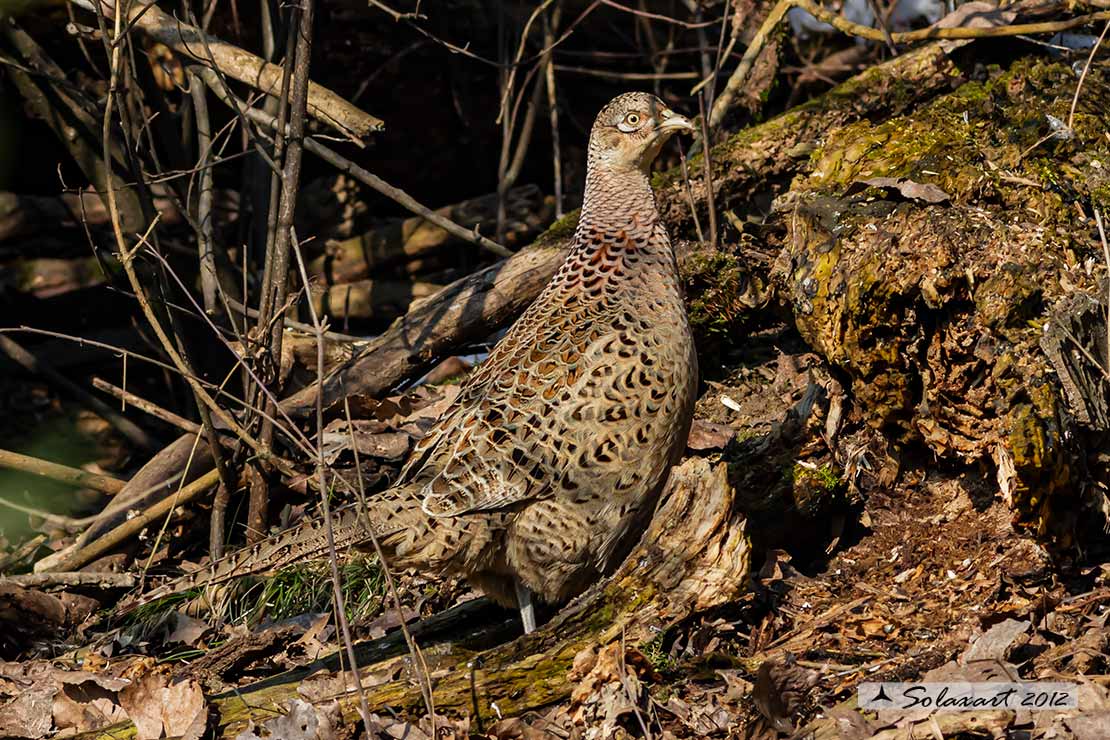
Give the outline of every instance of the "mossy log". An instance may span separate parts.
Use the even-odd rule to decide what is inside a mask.
[[[425,648],[423,654],[432,683],[437,714],[470,715],[476,721],[495,719],[497,714],[514,715],[563,700],[573,689],[568,673],[578,653],[622,639],[628,645],[646,644],[689,615],[731,602],[748,588],[750,549],[743,517],[735,505],[735,493],[728,481],[726,466],[694,457],[675,469],[653,521],[639,544],[616,573],[572,602],[536,632],[483,652],[450,642]],[[307,676],[323,669],[337,672],[338,658],[210,698],[219,716],[219,737],[235,737],[250,719],[259,721],[284,712],[285,704],[312,691],[298,692]],[[359,647],[362,662],[372,655],[376,662],[362,667],[363,675],[403,674],[401,678],[367,687],[366,695],[371,711],[398,710],[423,713],[423,700],[402,642],[394,635]],[[322,704],[338,698],[345,720],[357,718],[358,695],[346,692],[320,699]],[[119,739],[134,736],[134,727],[123,725],[105,729],[94,737]],[[473,618],[455,626],[456,634],[474,631]]]
[[[1078,80],[1069,65],[1024,59],[1005,71],[992,70],[985,81],[970,82],[911,113],[874,123],[861,121],[834,132],[813,156],[810,175],[799,178],[779,206],[788,233],[777,267],[778,281],[792,302],[796,323],[806,341],[851,378],[854,404],[865,419],[897,442],[922,443],[938,456],[959,460],[994,460],[1001,488],[1020,522],[1066,538],[1079,510],[1081,426],[1072,411],[1054,366],[1039,344],[1050,328],[1052,308],[1083,293],[1098,304],[1098,279],[1105,269],[1091,208],[1106,206],[1110,183],[1110,140],[1106,139],[1110,93],[1106,68],[1095,66],[1086,78],[1070,131],[1053,135],[1068,119]],[[1078,343],[1065,351],[1096,354]]]

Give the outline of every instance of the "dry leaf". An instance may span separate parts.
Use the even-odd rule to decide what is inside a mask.
[[[687,447],[692,450],[699,451],[723,449],[735,436],[735,430],[728,425],[711,422],[699,419],[695,419],[691,427],[687,442]]]
[[[897,190],[903,197],[932,204],[937,204],[951,200],[950,196],[936,185],[925,183],[919,183],[906,178],[876,177],[861,181],[863,184],[875,187]]]
[[[208,624],[202,621],[188,616],[177,610],[173,615],[173,626],[165,641],[171,643],[181,643],[193,647],[197,646],[202,636],[211,629]]]
[[[51,680],[49,667],[42,663],[23,664],[0,662],[0,736],[20,738],[40,738],[49,733],[53,724],[53,698],[58,689],[56,684]]]
[[[162,691],[169,683],[166,675],[157,671],[153,671],[138,679],[133,685],[120,692],[119,699],[120,703],[135,726],[137,740],[158,740],[162,735],[163,726],[161,709]]]
[[[135,725],[137,740],[157,740],[163,736],[179,738],[183,740],[198,740],[203,735],[207,721],[207,705],[199,683],[191,678],[171,685],[167,675],[159,671],[151,671],[119,694],[119,700],[129,717]]]

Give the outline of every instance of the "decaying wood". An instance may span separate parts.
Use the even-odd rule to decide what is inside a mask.
[[[35,572],[72,570],[86,565],[123,542],[132,538],[145,528],[168,514],[178,506],[183,506],[215,486],[219,481],[218,471],[213,469],[190,483],[175,489],[173,494],[159,500],[109,531],[92,540],[85,546],[72,546],[56,553],[48,559],[39,560],[35,565]]]
[[[102,285],[109,281],[101,266],[113,260],[90,256],[77,258],[38,258],[13,260],[3,266],[3,281],[15,291],[43,299],[82,289],[90,288]]]
[[[628,646],[649,642],[672,625],[694,614],[732,601],[747,589],[750,552],[744,520],[735,507],[735,493],[728,482],[726,466],[694,457],[676,468],[652,523],[639,544],[615,574],[580,596],[537,632],[483,652],[445,644],[425,653],[433,679],[437,712],[460,715],[476,712],[487,721],[541,707],[568,697],[573,684],[567,674],[578,654],[623,639]],[[298,689],[310,672],[319,677],[317,665],[214,697],[221,737],[235,737],[248,718],[285,712],[284,703],[299,696]],[[365,689],[372,712],[393,709],[421,711],[423,698],[411,679],[404,677]],[[377,662],[362,667],[363,673],[407,672],[404,655],[383,658],[376,645],[383,641],[395,646],[396,638],[389,638],[358,647],[360,661],[377,654]],[[350,693],[338,697],[346,719],[357,716],[357,699]],[[129,737],[130,726],[108,728],[96,737]],[[334,659],[327,664],[333,672],[339,668]]]
[[[1096,307],[1105,290],[1084,263],[1102,265],[1104,254],[1092,233],[1093,221],[1069,202],[1097,204],[1108,179],[1097,159],[1110,155],[1104,135],[1110,103],[1110,80],[1102,69],[1091,70],[1079,102],[1072,135],[1031,158],[1027,153],[1043,135],[1040,125],[1001,141],[984,133],[1001,128],[1015,132],[1029,114],[1066,117],[1075,91],[1075,78],[1067,65],[1027,59],[987,82],[973,82],[906,115],[874,123],[862,121],[831,134],[814,156],[813,174],[794,183],[790,199],[780,204],[788,232],[776,273],[793,306],[796,323],[807,343],[851,378],[853,403],[864,418],[893,437],[922,442],[938,457],[995,462],[1000,487],[1017,520],[1067,541],[1075,521],[1081,468],[1076,445],[1085,430],[1065,412],[1069,400],[1043,347],[1046,313],[1061,301],[1072,307],[1083,293]],[[1068,349],[1105,357],[1105,326],[1099,318]],[[1087,416],[1094,423],[1105,404],[1105,386],[1098,380]],[[1086,373],[1098,379],[1102,370],[1093,363]],[[1056,332],[1069,331],[1057,320]]]
[[[129,573],[86,571],[69,572],[39,573],[0,577],[0,584],[8,583],[25,588],[47,589],[56,588],[92,587],[121,589],[132,588],[137,582],[136,575]]]

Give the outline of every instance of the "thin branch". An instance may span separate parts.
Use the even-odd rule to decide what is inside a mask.
[[[198,434],[201,430],[201,426],[155,404],[150,401],[114,385],[98,377],[93,377],[91,381],[94,387],[119,399],[125,403],[133,406],[187,433]]]
[[[110,495],[116,494],[126,485],[125,481],[106,475],[94,473],[11,451],[0,449],[0,466],[43,477],[78,487],[86,487]]]
[[[418,202],[405,192],[395,187],[328,147],[310,138],[304,140],[304,148],[340,170],[396,202],[414,214],[443,229],[457,238],[485,249],[501,257],[510,257],[514,253],[503,246],[446,218]],[[210,76],[204,76],[206,82],[217,96],[228,105],[241,112],[249,119],[272,130],[276,129],[276,120],[274,116],[256,108],[244,107],[240,101],[213,86]]]
[[[215,66],[228,76],[272,96],[277,96],[283,69],[219,38],[204,33],[195,27],[184,23],[166,13],[153,4],[134,3],[129,11],[129,26],[139,30],[152,40],[157,41],[200,62]],[[309,83],[308,111],[311,116],[340,132],[361,146],[361,139],[384,128],[384,123],[379,119],[359,109],[332,91],[315,83]],[[108,17],[115,16],[116,0],[100,0],[99,6]],[[95,0],[71,0],[74,5],[96,13]]]
[[[548,52],[543,63],[545,76],[545,84],[548,103],[550,131],[552,143],[553,180],[555,206],[555,220],[561,219],[564,214],[564,205],[561,160],[558,107],[555,68],[552,52]],[[554,42],[554,32],[561,19],[562,5],[557,3],[549,16],[544,15],[544,47],[551,48]]]
[[[738,66],[729,79],[724,90],[713,106],[710,116],[710,129],[718,127],[731,106],[736,95],[745,82],[755,61],[770,35],[791,8],[797,7],[805,10],[816,18],[849,35],[880,42],[886,41],[884,34],[877,29],[848,21],[836,13],[809,0],[780,0],[774,7],[750,43]],[[939,27],[935,25],[914,31],[890,33],[891,43],[904,44],[928,40],[952,40],[993,38],[1042,33],[1053,33],[1100,21],[1110,20],[1110,11],[1101,11],[1058,21],[986,27]],[[1095,1],[1094,6],[1102,5]]]
[[[211,154],[212,137],[205,91],[197,74],[191,69],[188,74],[189,85],[196,122],[197,144],[199,155],[197,167],[200,171],[200,177],[197,207],[197,242],[199,257],[199,270],[204,309],[211,316],[218,316],[217,299],[217,286],[218,280],[213,249],[212,208],[213,180],[212,169],[208,167]]]

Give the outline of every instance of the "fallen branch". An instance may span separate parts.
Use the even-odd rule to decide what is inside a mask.
[[[82,547],[76,547],[58,554],[47,563],[45,559],[36,563],[36,572],[73,570],[84,566],[134,536],[151,523],[170,512],[174,507],[182,505],[192,500],[208,490],[219,482],[219,472],[213,469],[191,483],[178,489],[176,494],[168,496],[156,502],[150,507]],[[39,567],[46,564],[48,568]]]
[[[350,238],[329,242],[325,254],[309,262],[310,273],[326,278],[329,284],[346,283],[380,276],[379,269],[403,263],[410,264],[443,254],[460,241],[458,237],[420,215],[403,220],[398,220]],[[505,244],[526,245],[551,222],[551,207],[536,186],[522,186],[508,191],[506,203],[507,217]],[[498,196],[494,193],[436,209],[435,213],[467,230],[492,232],[496,227]]]
[[[134,394],[105,381],[97,377],[93,377],[91,381],[94,387],[159,419],[185,432],[195,434],[200,432],[201,426]]]
[[[0,584],[10,583],[25,588],[40,588],[61,587],[65,588],[84,587],[117,588],[122,589],[134,587],[137,580],[134,574],[126,573],[88,571],[39,573],[0,577]]]
[[[125,481],[110,476],[94,473],[6,450],[0,449],[0,466],[22,471],[79,487],[86,487],[111,495],[118,493],[126,485]]]

